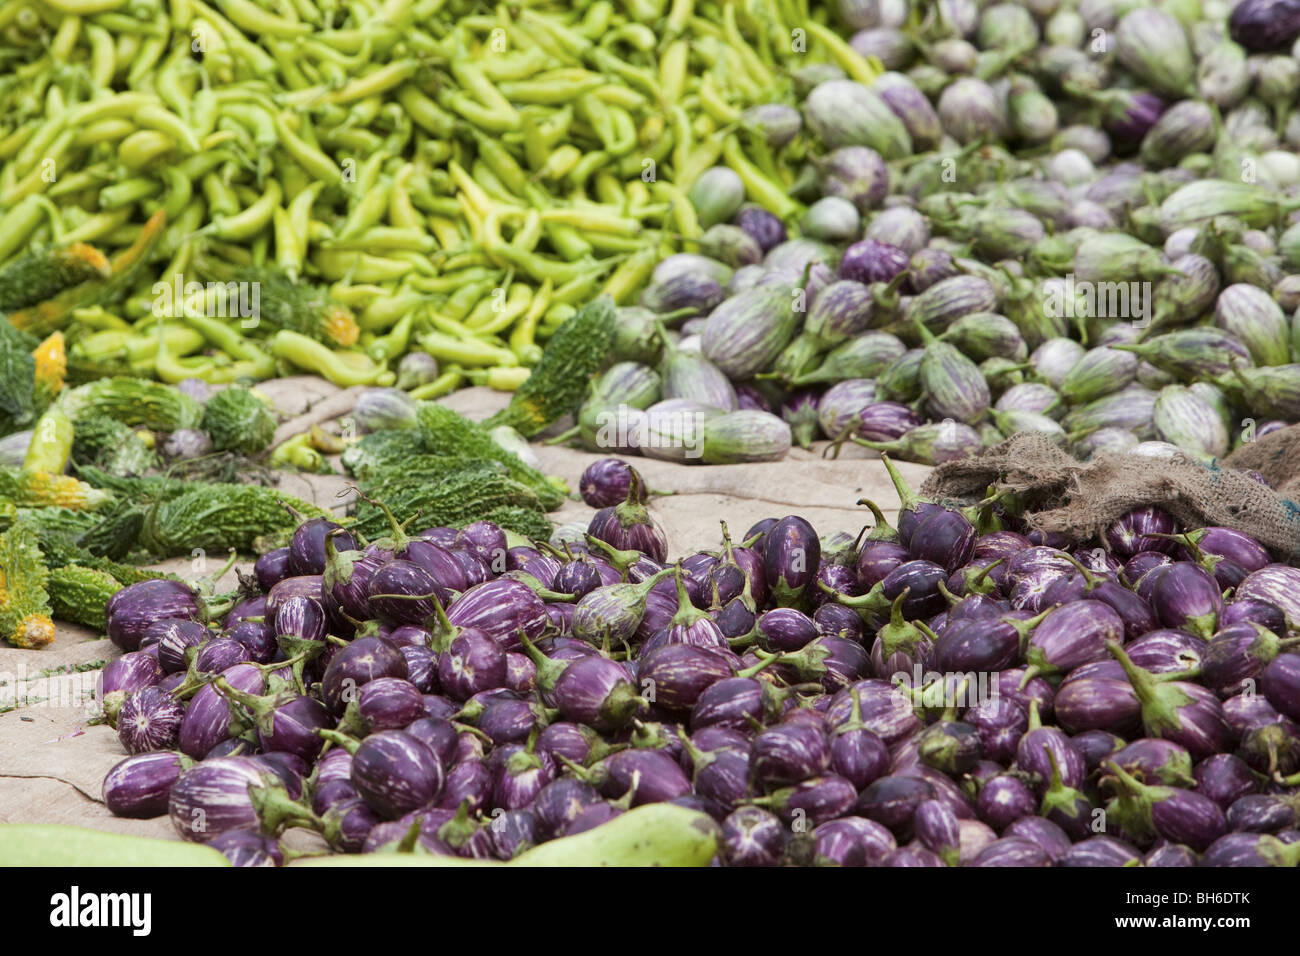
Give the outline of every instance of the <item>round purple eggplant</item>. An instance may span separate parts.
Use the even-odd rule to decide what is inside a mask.
[[[284,864],[284,856],[277,839],[253,830],[238,829],[225,832],[210,841],[208,845],[222,853],[233,866],[242,868],[265,867],[276,867]]]
[[[816,532],[806,520],[798,516],[787,516],[777,521],[765,535],[763,545],[763,563],[769,592],[778,605],[785,607],[795,606],[801,601],[816,575],[821,560],[821,544]]]
[[[353,753],[352,780],[362,798],[373,811],[385,819],[395,819],[405,813],[429,805],[437,799],[443,788],[446,774],[442,763],[429,747],[413,735],[400,731],[383,731],[366,737]]]
[[[1240,797],[1258,792],[1259,785],[1247,764],[1241,758],[1231,754],[1215,754],[1203,760],[1196,765],[1193,772],[1197,791],[1213,800],[1225,811]]]
[[[734,867],[774,867],[783,865],[789,832],[779,818],[761,807],[743,806],[729,814],[722,824],[719,846],[719,855],[723,865]]]
[[[341,716],[349,703],[365,683],[380,677],[407,677],[409,673],[404,655],[389,640],[377,637],[363,637],[355,640],[333,656],[325,670],[321,683],[322,699],[331,714]]]
[[[106,604],[105,632],[112,642],[125,651],[135,651],[149,626],[158,621],[179,618],[202,621],[205,611],[201,599],[189,585],[177,580],[159,578],[142,581],[125,587],[113,594]]]
[[[102,794],[106,807],[116,816],[144,819],[161,816],[167,813],[170,791],[182,774],[192,764],[186,757],[172,751],[157,751],[130,756],[114,765],[105,777],[102,788]]]
[[[1218,628],[1218,617],[1223,608],[1221,588],[1214,576],[1199,566],[1188,562],[1176,562],[1165,570],[1154,583],[1150,601],[1158,619],[1165,627],[1182,629],[1208,640]]]
[[[605,458],[594,462],[585,469],[579,481],[579,491],[584,502],[594,508],[614,507],[627,499],[632,489],[632,479],[635,469],[622,460],[615,458]],[[643,481],[638,480],[639,501],[643,503],[647,500]]]
[[[750,755],[750,770],[755,780],[770,785],[794,784],[822,773],[828,767],[830,756],[830,745],[824,730],[811,725],[786,723],[760,731],[752,741]]]
[[[1300,720],[1300,654],[1286,653],[1278,656],[1266,667],[1260,679],[1260,690],[1266,700],[1279,712],[1294,720]]]
[[[1136,866],[1140,864],[1141,855],[1135,847],[1119,839],[1104,835],[1095,835],[1074,844],[1070,849],[1058,862],[1057,866],[1079,868]]]
[[[154,687],[144,687],[127,696],[117,716],[117,730],[119,739],[127,753],[134,754],[173,749],[177,744],[180,726],[184,716],[184,708],[171,694]]]
[[[447,610],[447,619],[450,624],[463,628],[476,628],[494,639],[507,651],[519,649],[519,632],[536,641],[550,623],[545,604],[527,585],[508,579],[497,579],[471,587],[454,600]]]
[[[183,772],[169,792],[168,813],[177,832],[185,839],[197,842],[207,842],[227,831],[239,829],[275,829],[278,821],[310,818],[305,807],[296,808],[273,775],[250,759],[235,757],[223,757],[204,760]]]
[[[1176,523],[1172,516],[1156,506],[1145,506],[1129,512],[1105,529],[1103,539],[1112,552],[1127,559],[1140,552],[1149,551],[1171,553],[1177,548],[1177,542],[1166,536],[1175,534],[1178,530]]]
[[[261,592],[267,592],[278,582],[293,573],[290,569],[290,550],[287,546],[272,550],[260,556],[254,564],[254,575]]]
[[[202,759],[217,745],[245,729],[241,718],[214,684],[204,684],[190,701],[180,726],[178,736],[180,751],[195,759]],[[220,675],[231,687],[249,694],[259,694],[264,690],[265,681],[262,671],[255,665],[244,663],[230,668]]]

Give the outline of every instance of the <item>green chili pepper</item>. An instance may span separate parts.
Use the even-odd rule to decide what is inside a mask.
[[[453,366],[446,369],[434,380],[409,391],[408,396],[417,401],[422,401],[434,399],[450,393],[459,387],[464,378],[462,370],[457,367]]]
[[[800,209],[800,204],[791,198],[783,188],[766,177],[746,158],[736,136],[732,135],[725,140],[723,154],[727,164],[738,174],[745,186],[746,192],[749,197],[780,218],[787,219],[797,215]]]
[[[390,385],[396,378],[384,365],[374,363],[363,353],[332,350],[312,338],[283,328],[268,340],[272,355],[299,367],[318,373],[334,384],[344,387],[356,385]]]
[[[461,339],[444,332],[432,331],[419,336],[418,341],[422,349],[441,362],[451,362],[464,366],[493,366],[517,364],[518,360],[513,352],[495,346],[485,341],[473,338]]]

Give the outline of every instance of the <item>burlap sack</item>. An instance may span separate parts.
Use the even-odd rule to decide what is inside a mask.
[[[1021,433],[973,458],[945,463],[932,472],[921,491],[929,497],[969,504],[984,498],[990,486],[1015,492],[1023,501],[1027,523],[1040,530],[1062,532],[1078,539],[1087,539],[1132,509],[1149,504],[1163,507],[1189,529],[1214,524],[1246,532],[1286,560],[1300,560],[1300,505],[1229,465],[1231,457],[1219,465],[1205,465],[1181,456],[1169,461],[1125,454],[1103,454],[1084,464],[1073,458],[1042,433]],[[1300,429],[1293,428],[1263,438],[1242,449],[1248,461],[1266,463],[1273,471],[1250,464],[1236,466],[1256,469],[1281,485],[1299,478],[1295,468],[1285,464],[1292,444],[1300,450]]]

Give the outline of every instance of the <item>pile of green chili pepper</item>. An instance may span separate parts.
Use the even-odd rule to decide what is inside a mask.
[[[723,161],[745,106],[790,99],[789,68],[828,58],[859,77],[873,69],[811,14],[806,0],[592,0],[487,4],[456,0],[0,0],[0,264],[41,245],[82,241],[111,252],[136,242],[149,215],[163,210],[167,224],[135,286],[113,301],[80,301],[59,314],[74,365],[222,382],[311,369],[341,384],[389,384],[388,362],[417,347],[436,357],[444,371],[424,398],[472,380],[511,389],[524,379],[543,342],[580,304],[601,293],[627,303],[645,282],[659,257],[690,245],[701,233],[685,191],[704,170]],[[201,308],[160,311],[155,282],[190,281],[198,260],[263,269],[325,285],[334,301],[354,313],[359,333],[347,348],[290,331],[254,340],[236,318],[212,317]],[[752,200],[785,199],[785,185],[745,162]]]

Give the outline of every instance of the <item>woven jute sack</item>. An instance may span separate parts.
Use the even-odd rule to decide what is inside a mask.
[[[1227,526],[1249,534],[1285,561],[1300,562],[1300,506],[1288,494],[1300,495],[1300,426],[1293,426],[1250,442],[1221,461],[1206,465],[1181,455],[1167,460],[1129,454],[1101,454],[1086,462],[1077,461],[1043,433],[1020,433],[976,457],[942,464],[930,474],[921,491],[932,499],[970,504],[987,497],[989,488],[1014,492],[1024,505],[1026,522],[1033,528],[1063,533],[1079,540],[1087,539],[1133,509],[1154,504],[1171,513],[1184,527]],[[1259,471],[1277,490],[1267,487],[1246,472]]]

